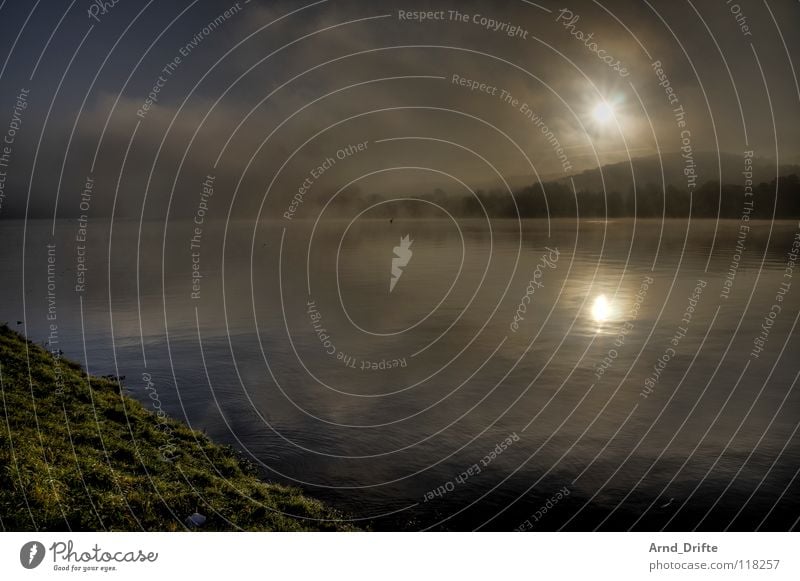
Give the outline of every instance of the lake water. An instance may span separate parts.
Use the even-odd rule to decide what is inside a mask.
[[[368,212],[355,222],[266,221],[206,224],[192,247],[192,223],[90,222],[83,251],[77,222],[0,221],[0,317],[41,343],[55,323],[59,348],[97,374],[124,374],[127,392],[152,406],[142,374],[149,374],[163,409],[217,440],[237,446],[273,480],[295,484],[373,529],[514,530],[788,529],[797,525],[800,503],[798,422],[800,418],[800,339],[793,332],[800,312],[800,284],[787,269],[787,255],[799,230],[796,222],[756,223],[739,239],[739,222],[687,221],[503,221],[370,219]],[[390,293],[393,251],[408,234],[410,257]]]

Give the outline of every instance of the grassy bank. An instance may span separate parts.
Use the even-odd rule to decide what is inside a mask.
[[[77,364],[54,355],[4,325],[0,327],[0,376],[3,382],[0,403],[0,526],[6,530],[186,530],[185,518],[197,511],[208,518],[201,530],[343,530],[351,527],[336,520],[341,516],[318,501],[304,496],[299,490],[262,481],[253,468],[232,449],[211,442],[206,436],[169,417],[156,415],[132,398],[121,394],[117,381],[87,376]]]

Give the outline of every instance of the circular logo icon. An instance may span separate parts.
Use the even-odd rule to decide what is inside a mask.
[[[45,548],[43,544],[37,541],[30,541],[23,545],[20,551],[20,561],[23,567],[27,569],[33,569],[40,565],[45,556]]]

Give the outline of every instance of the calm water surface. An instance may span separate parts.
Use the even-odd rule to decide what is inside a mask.
[[[207,224],[192,250],[192,224],[177,222],[168,224],[94,221],[89,226],[82,293],[74,221],[46,221],[0,221],[0,317],[41,343],[48,338],[48,306],[54,298],[59,348],[97,374],[124,374],[127,391],[150,406],[141,374],[151,374],[164,409],[218,440],[240,447],[271,479],[296,484],[376,529],[515,529],[527,521],[535,530],[572,529],[789,529],[800,515],[797,372],[800,341],[792,333],[800,309],[800,282],[787,275],[787,253],[798,230],[796,222],[756,223],[737,252],[738,223],[702,221],[531,221],[373,220],[367,215],[356,221]],[[390,293],[393,250],[407,234],[412,255]],[[48,244],[55,244],[52,284],[48,298]],[[763,339],[763,351],[752,356],[756,338]]]

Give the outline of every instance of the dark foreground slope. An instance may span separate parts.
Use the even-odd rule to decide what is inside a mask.
[[[150,412],[138,402],[120,393],[118,382],[103,378],[88,378],[79,365],[54,355],[3,325],[0,330],[0,522],[3,530],[184,530],[186,518],[196,512],[207,517],[202,530],[343,530],[351,527],[337,520],[340,516],[320,502],[304,496],[299,490],[264,482],[234,450],[211,442],[207,437],[177,421]]]

